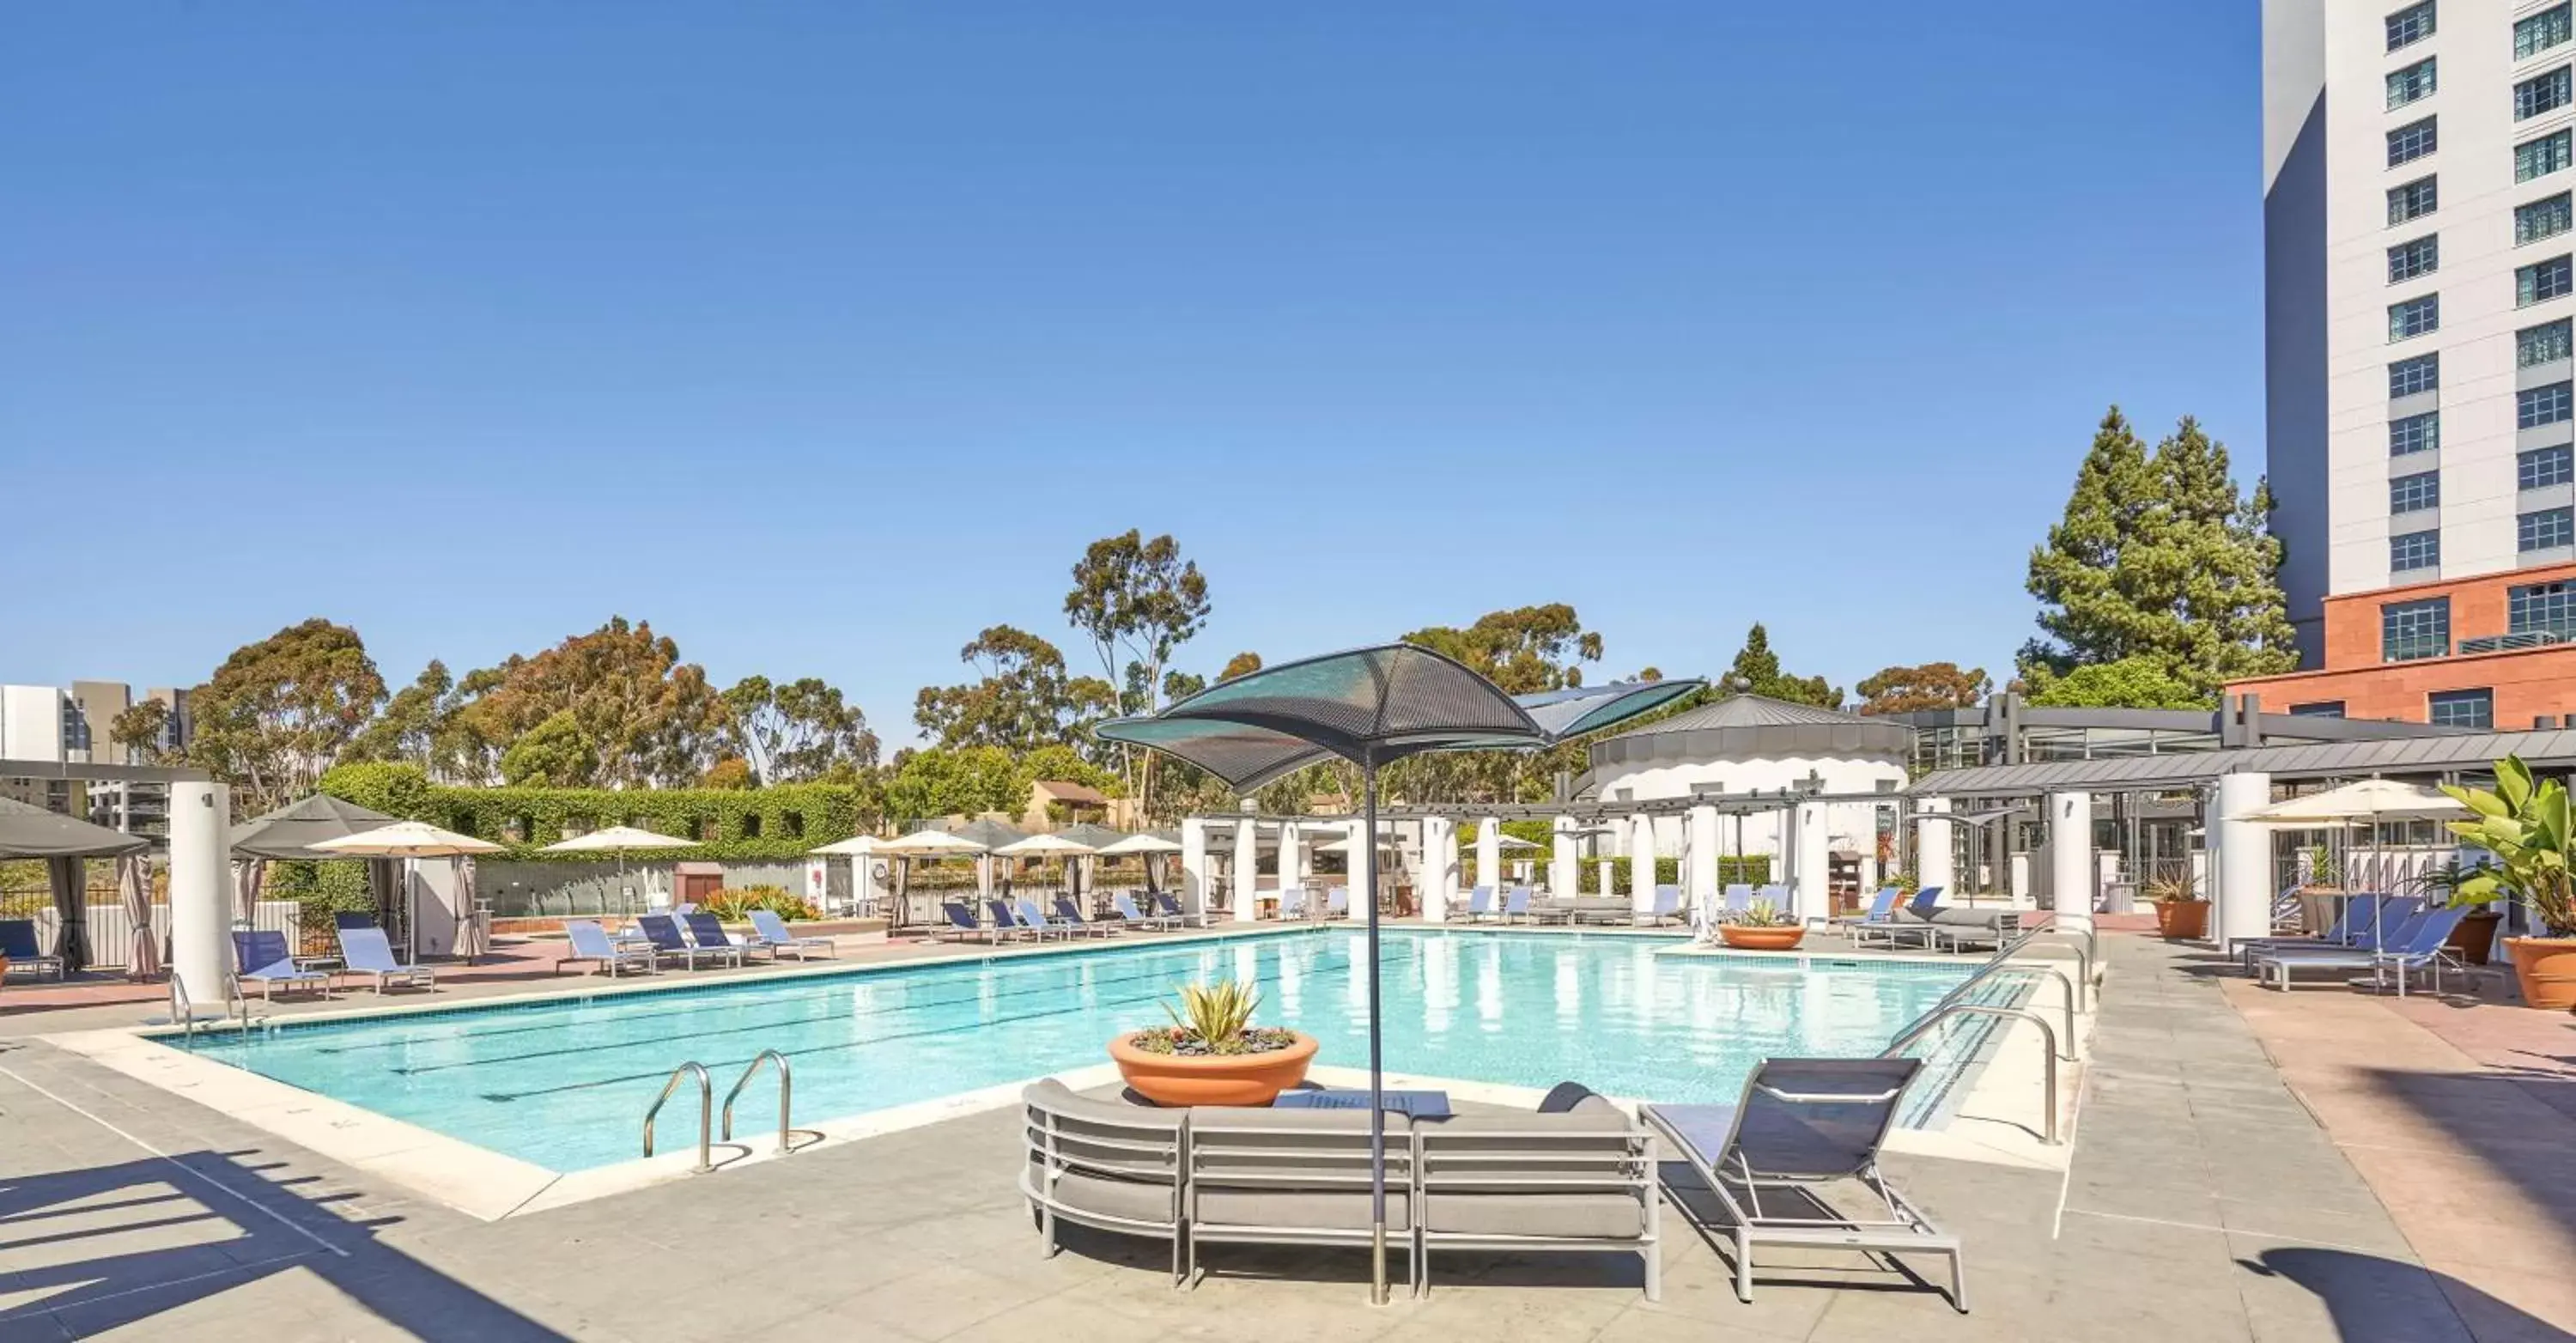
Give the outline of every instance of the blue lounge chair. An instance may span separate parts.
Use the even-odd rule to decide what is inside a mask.
[[[2383,898],[2374,918],[2353,924],[2344,943],[2332,946],[2321,942],[2294,942],[2272,947],[2249,960],[2258,963],[2264,959],[2292,958],[2378,952],[2403,945],[2421,921],[2439,909],[2418,897]]]
[[[594,962],[597,967],[593,973],[604,971],[613,978],[631,969],[651,973],[655,968],[655,957],[649,946],[612,938],[597,920],[567,920],[564,926],[569,942],[569,952],[558,959],[558,973],[566,965],[578,961]]]
[[[1728,912],[1741,912],[1749,907],[1754,897],[1754,887],[1748,883],[1728,883],[1723,890],[1724,909]]]
[[[2374,989],[2385,982],[2388,971],[2395,970],[2398,996],[2405,997],[2409,975],[2419,970],[2428,973],[2434,992],[2441,992],[2441,973],[2448,956],[2446,943],[2468,909],[2464,906],[2449,906],[2417,912],[2399,933],[2385,936],[2383,947],[2372,951],[2356,948],[2334,951],[2295,952],[2285,949],[2257,959],[2258,982],[2274,983],[2285,992],[2290,988],[2290,970],[2337,970],[2366,969],[2371,971]]]
[[[650,952],[657,960],[677,958],[693,971],[702,957],[720,964],[742,964],[740,949],[729,947],[703,947],[694,945],[684,938],[676,921],[671,915],[645,914],[635,919],[635,926],[643,934]]]
[[[1500,915],[1501,922],[1508,924],[1517,921],[1531,921],[1531,892],[1527,886],[1513,886],[1505,892],[1503,905]]]
[[[1328,918],[1338,919],[1347,918],[1350,910],[1350,899],[1348,886],[1334,886],[1327,889],[1325,911]]]
[[[2250,973],[2258,957],[2275,950],[2348,948],[2368,942],[2375,936],[2393,930],[2409,919],[2425,902],[2419,897],[2390,897],[2369,893],[2350,895],[2340,917],[2318,937],[2272,937],[2249,939],[2233,944],[2242,965]]]
[[[1852,930],[1857,934],[1858,929],[1885,926],[1893,922],[1895,909],[1903,894],[1898,887],[1891,886],[1880,888],[1867,910],[1858,916],[1843,916],[1830,921],[1830,925]]]
[[[401,984],[435,991],[434,971],[426,967],[396,961],[386,934],[376,927],[340,927],[336,932],[345,973],[372,976],[376,992],[381,995],[392,985]]]
[[[1477,885],[1470,890],[1466,912],[1468,921],[1479,921],[1496,916],[1492,887],[1485,885]]]
[[[682,917],[680,921],[690,942],[702,950],[720,950],[734,953],[737,963],[747,963],[749,955],[754,950],[767,950],[775,960],[777,952],[761,941],[737,942],[728,935],[713,913],[695,912]]]
[[[333,916],[335,930],[356,928],[367,929],[377,928],[380,926],[374,914],[358,911],[334,911]]]
[[[1123,892],[1114,896],[1112,900],[1113,907],[1121,919],[1134,926],[1167,929],[1178,926],[1180,921],[1176,915],[1157,913],[1149,915],[1139,909],[1130,895]]]
[[[1909,939],[1926,948],[1933,946],[1940,937],[1939,925],[1933,921],[1943,886],[1925,886],[1913,898],[1891,912],[1884,923],[1853,927],[1855,945],[1868,945],[1874,940],[1890,948],[1897,948]]]
[[[1152,892],[1151,897],[1155,908],[1166,918],[1171,919],[1178,927],[1188,927],[1192,918],[1197,919],[1197,926],[1204,928],[1210,926],[1216,916],[1212,911],[1206,911],[1193,915],[1184,909],[1173,895],[1163,892]]]
[[[273,1000],[279,987],[311,989],[327,998],[331,976],[319,971],[305,969],[294,964],[285,933],[278,931],[244,931],[232,933],[238,977],[242,980],[262,984],[265,997]]]
[[[1650,925],[1658,925],[1668,920],[1681,917],[1683,913],[1681,887],[1677,885],[1657,885],[1654,889],[1647,920]]]
[[[64,966],[61,957],[42,953],[38,948],[34,921],[29,919],[0,920],[0,960],[6,960],[8,970],[27,965],[36,978],[41,978],[43,969],[50,966],[56,979],[64,977]]]
[[[1119,930],[1115,924],[1106,921],[1094,922],[1083,917],[1076,901],[1070,897],[1058,896],[1051,900],[1054,924],[1065,929],[1069,933],[1076,932],[1104,937],[1112,936]]]
[[[774,957],[786,951],[793,951],[801,961],[806,959],[812,950],[819,949],[836,955],[836,945],[830,937],[793,934],[782,917],[772,910],[755,908],[747,912],[753,931],[753,936],[770,949]]]
[[[982,938],[998,942],[998,934],[978,921],[971,906],[961,901],[942,901],[940,907],[947,927],[933,925],[932,936],[934,941],[944,936],[957,941],[964,941]]]
[[[1043,920],[1038,920],[1034,926],[1022,920],[1009,902],[999,898],[989,898],[984,901],[989,927],[993,930],[995,942],[1024,935],[1040,939],[1043,934]]]
[[[1015,900],[1008,908],[1019,928],[1041,941],[1050,933],[1067,938],[1071,936],[1072,930],[1070,926],[1051,919],[1030,899],[1023,897]]]

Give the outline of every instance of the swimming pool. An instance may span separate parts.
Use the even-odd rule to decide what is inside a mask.
[[[370,1020],[293,1024],[243,1036],[198,1034],[197,1054],[558,1171],[581,1170],[634,1158],[641,1115],[676,1065],[696,1058],[723,1088],[762,1049],[775,1048],[794,1060],[797,1122],[845,1117],[1106,1061],[1105,1041],[1119,1032],[1165,1020],[1159,1005],[1184,983],[1228,977],[1253,979],[1264,997],[1258,1019],[1318,1036],[1320,1065],[1366,1066],[1363,936],[1355,930],[1319,931],[709,984],[685,990],[457,1009]],[[1679,1101],[1732,1100],[1755,1060],[1777,1054],[1869,1054],[1968,975],[1967,965],[1658,956],[1673,938],[1390,930],[1384,935],[1385,1061],[1389,1071],[1533,1087],[1575,1078],[1605,1093]],[[774,1088],[762,1082],[744,1094],[736,1124],[755,1133],[774,1123]]]

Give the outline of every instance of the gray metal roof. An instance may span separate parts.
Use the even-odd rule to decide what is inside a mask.
[[[1938,771],[1916,782],[1907,791],[1914,797],[2018,796],[2058,790],[2123,790],[2190,787],[2230,773],[2261,772],[2280,778],[2429,775],[2486,769],[2494,760],[2514,754],[2538,768],[2576,768],[2576,729],[2503,733],[2463,733],[2200,752],[1987,766]]]
[[[1902,722],[1851,714],[1749,694],[1738,694],[1594,743],[1589,751],[1594,772],[1610,766],[1638,766],[1687,760],[1796,756],[1858,757],[1902,761],[1911,747],[1911,730]]]

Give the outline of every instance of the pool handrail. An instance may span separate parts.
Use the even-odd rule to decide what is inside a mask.
[[[790,1111],[792,1103],[792,1073],[788,1059],[777,1049],[763,1049],[751,1062],[730,1090],[722,1106],[720,1136],[725,1141],[732,1142],[734,1105],[743,1091],[765,1063],[775,1063],[779,1083],[777,1138],[776,1154],[785,1155],[794,1151],[790,1141]]]
[[[654,1153],[655,1121],[659,1111],[678,1087],[683,1077],[694,1075],[698,1086],[700,1106],[700,1121],[698,1133],[698,1162],[692,1173],[708,1173],[714,1170],[710,1153],[713,1124],[711,1080],[705,1066],[695,1061],[682,1063],[673,1071],[661,1092],[644,1117],[642,1138],[643,1156],[650,1158]]]

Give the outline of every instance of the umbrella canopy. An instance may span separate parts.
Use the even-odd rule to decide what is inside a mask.
[[[1083,845],[1095,852],[1106,852],[1111,845],[1130,837],[1127,833],[1108,826],[1090,822],[1079,822],[1054,833],[1061,837]]]
[[[2375,778],[2342,785],[2319,793],[2285,799],[2255,810],[2249,818],[2279,825],[2328,825],[2355,820],[2467,815],[2467,808],[2439,791],[2386,779]]]
[[[230,840],[234,856],[247,859],[315,859],[350,855],[319,852],[311,847],[319,841],[350,835],[394,823],[394,817],[331,795],[317,794],[236,826]]]
[[[622,852],[632,850],[683,848],[697,847],[697,841],[678,838],[635,827],[620,825],[569,838],[543,848],[543,852],[570,853],[595,852]]]
[[[446,857],[504,852],[503,845],[446,830],[420,821],[397,821],[368,830],[317,841],[308,846],[318,855],[332,857]]]
[[[149,840],[7,798],[0,798],[0,857],[69,858],[121,856],[146,850]]]
[[[869,857],[888,851],[891,842],[877,836],[860,834],[809,851],[814,855]]]
[[[1099,853],[1105,856],[1150,855],[1180,853],[1184,847],[1179,843],[1150,833],[1131,834],[1099,849]]]
[[[1505,850],[1536,850],[1546,846],[1506,833],[1497,834],[1498,847]]]
[[[1346,854],[1353,851],[1349,836],[1345,835],[1314,845],[1314,851],[1320,853]],[[1377,847],[1382,851],[1401,849],[1400,840],[1392,834],[1380,834]]]
[[[1331,757],[1347,758],[1362,768],[1364,833],[1377,834],[1377,770],[1391,761],[1435,750],[1537,749],[1621,722],[1699,688],[1696,679],[1609,686],[1516,700],[1474,670],[1428,649],[1398,642],[1279,664],[1213,686],[1152,716],[1114,720],[1095,728],[1096,737],[1154,748],[1200,766],[1241,793]],[[1383,1074],[1376,843],[1362,845],[1359,888],[1366,911],[1367,1002],[1370,1076],[1373,1301],[1386,1301]]]
[[[962,838],[972,840],[986,849],[994,849],[1026,837],[1029,832],[1002,821],[990,818],[980,818],[961,825],[953,833]]]
[[[935,829],[917,831],[894,840],[881,842],[876,851],[910,857],[972,855],[984,853],[990,846],[961,835]]]
[[[1040,833],[1031,835],[990,850],[997,856],[1021,858],[1089,855],[1098,851],[1094,848],[1057,834]]]

